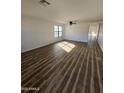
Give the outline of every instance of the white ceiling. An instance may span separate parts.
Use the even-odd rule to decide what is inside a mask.
[[[39,4],[39,0],[22,0],[21,6],[22,11],[22,15],[27,15],[40,18],[44,18],[52,21],[60,22],[64,23],[69,21],[72,20],[90,21],[102,20],[103,16],[103,3],[102,5],[103,0],[46,0],[52,4],[48,6],[43,6]]]

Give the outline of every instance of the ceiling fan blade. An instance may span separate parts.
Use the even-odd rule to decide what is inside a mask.
[[[40,0],[41,5],[42,4],[43,4],[47,5],[45,4],[49,5],[52,4],[45,0]]]
[[[50,5],[50,3],[46,1],[47,4]]]

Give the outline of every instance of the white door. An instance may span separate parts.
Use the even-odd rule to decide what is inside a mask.
[[[90,24],[88,36],[88,42],[89,44],[92,43],[97,40],[98,33],[99,27],[99,23],[94,23]]]

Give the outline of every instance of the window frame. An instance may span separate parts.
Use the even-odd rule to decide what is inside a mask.
[[[55,38],[59,38],[62,37],[63,33],[62,31],[63,29],[61,25],[55,25],[54,26],[54,36]],[[55,26],[57,27],[57,31],[55,31]],[[55,36],[56,34],[55,33],[59,33],[57,34],[59,35]],[[61,30],[60,32],[60,28],[61,26]],[[60,35],[60,33],[61,33],[61,34]]]

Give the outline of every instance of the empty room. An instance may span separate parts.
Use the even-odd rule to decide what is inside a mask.
[[[21,0],[21,92],[24,93],[103,93],[103,0]]]

